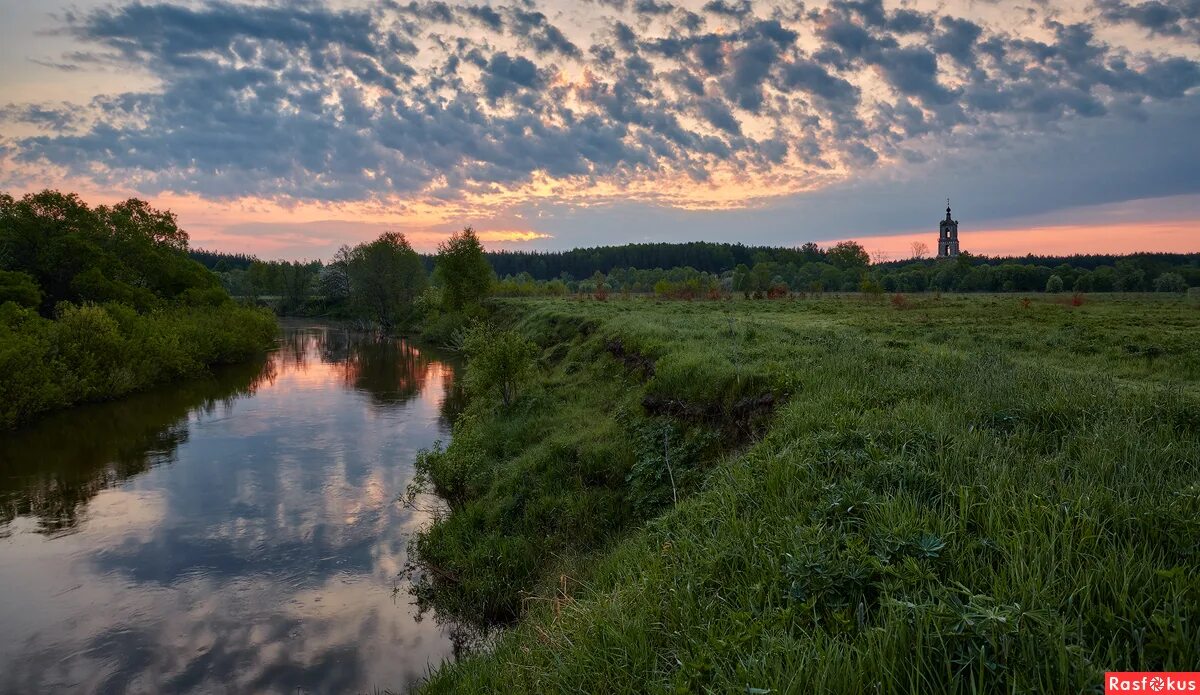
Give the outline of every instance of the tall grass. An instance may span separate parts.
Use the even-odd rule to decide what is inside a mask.
[[[522,620],[488,651],[438,670],[425,687],[430,692],[1096,692],[1105,670],[1190,670],[1200,655],[1200,349],[1200,312],[1183,301],[1091,299],[1081,306],[1037,299],[1025,307],[1013,297],[910,299],[904,308],[849,299],[727,303],[506,301],[500,310],[546,349],[544,398],[574,402],[487,459],[495,480],[513,476],[504,487],[484,486],[474,527],[484,533],[455,535],[463,553],[502,558],[513,544],[537,548],[564,523],[589,522],[594,536],[579,552],[544,552],[525,568]],[[547,505],[540,492],[567,464],[637,441],[628,434],[572,438],[573,449],[546,448],[545,442],[593,426],[587,418],[609,411],[588,401],[624,404],[635,419],[645,396],[711,404],[704,412],[736,413],[736,403],[765,392],[782,400],[765,433],[746,450],[729,451],[716,465],[704,455],[674,457],[675,472],[693,479],[678,504],[660,502],[645,515],[604,507],[590,517],[566,513],[567,499]],[[612,373],[625,367],[601,348],[613,341],[655,361],[649,381]],[[537,521],[519,527],[490,525],[486,513],[520,498],[525,506],[545,504]],[[590,474],[603,477],[605,460],[629,469],[650,454],[631,447],[629,455],[602,454]],[[631,504],[627,477],[611,486],[612,502]],[[495,437],[513,416],[480,413]],[[520,464],[536,449],[541,465]]]

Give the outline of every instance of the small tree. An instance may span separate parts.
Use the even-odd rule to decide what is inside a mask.
[[[461,349],[467,356],[467,365],[464,383],[468,393],[479,394],[498,391],[505,408],[509,407],[515,401],[519,387],[533,375],[535,363],[536,346],[517,332],[510,330],[499,331],[484,323],[475,323],[462,335]]]
[[[472,227],[466,227],[463,231],[452,235],[447,241],[439,244],[435,267],[435,278],[443,290],[447,311],[459,312],[478,303],[487,296],[491,288],[493,271],[485,256],[481,242]]]
[[[733,290],[743,292],[745,298],[749,300],[752,290],[750,280],[750,268],[745,264],[738,264],[734,270],[732,275],[731,282]]]
[[[333,263],[322,268],[317,279],[318,291],[325,301],[332,304],[339,304],[345,302],[350,297],[350,283],[344,263]]]
[[[1056,274],[1050,276],[1046,282],[1045,291],[1049,293],[1061,293],[1064,289],[1064,282],[1061,276]]]
[[[750,271],[748,278],[748,289],[753,292],[754,298],[761,299],[769,291],[771,284],[771,269],[768,264],[760,262],[756,264]]]
[[[837,244],[825,253],[832,264],[841,270],[864,268],[870,264],[871,260],[869,255],[862,245],[852,241],[844,241]]]
[[[1180,274],[1173,272],[1165,272],[1158,276],[1153,283],[1155,291],[1162,292],[1183,293],[1188,291],[1188,285],[1186,281]]]
[[[928,256],[929,252],[929,247],[924,241],[913,241],[910,246],[913,259],[920,260]]]
[[[1129,258],[1117,261],[1115,269],[1115,290],[1123,292],[1139,292],[1145,290],[1146,280],[1145,271]]]
[[[304,309],[310,299],[322,268],[319,262],[285,262],[280,262],[281,300],[281,305],[285,310],[292,312]]]
[[[427,283],[424,268],[419,257],[401,233],[386,232],[373,242],[361,244],[350,251],[347,266],[352,301],[360,315],[377,321],[386,328],[391,328],[410,316],[413,302],[425,288]]]
[[[607,276],[597,269],[592,277],[592,282],[594,286],[594,297],[600,301],[605,301],[608,296]]]

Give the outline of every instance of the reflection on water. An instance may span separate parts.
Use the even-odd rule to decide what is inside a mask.
[[[280,348],[261,363],[232,368],[205,379],[109,403],[67,410],[18,432],[0,434],[0,623],[6,630],[0,645],[0,692],[370,692],[374,687],[399,690],[451,654],[450,636],[431,620],[417,622],[398,576],[404,566],[407,535],[424,521],[419,512],[399,506],[416,451],[448,436],[448,421],[460,403],[450,362],[409,344],[312,324],[286,325]]]

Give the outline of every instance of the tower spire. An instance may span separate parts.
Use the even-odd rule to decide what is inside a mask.
[[[938,258],[952,258],[959,256],[958,223],[952,217],[952,213],[950,205],[950,199],[947,197],[946,217],[939,223]]]

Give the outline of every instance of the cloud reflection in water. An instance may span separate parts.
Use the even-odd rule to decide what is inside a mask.
[[[0,692],[184,692],[228,689],[233,692],[332,692],[402,688],[451,653],[449,637],[431,620],[416,622],[405,592],[393,597],[392,588],[405,559],[407,535],[425,519],[395,502],[408,482],[416,450],[448,436],[448,418],[456,404],[453,366],[423,348],[328,327],[299,324],[286,326],[280,348],[263,364],[223,371],[209,379],[56,415],[34,427],[0,437],[0,622],[8,626],[9,639],[0,647]]]

